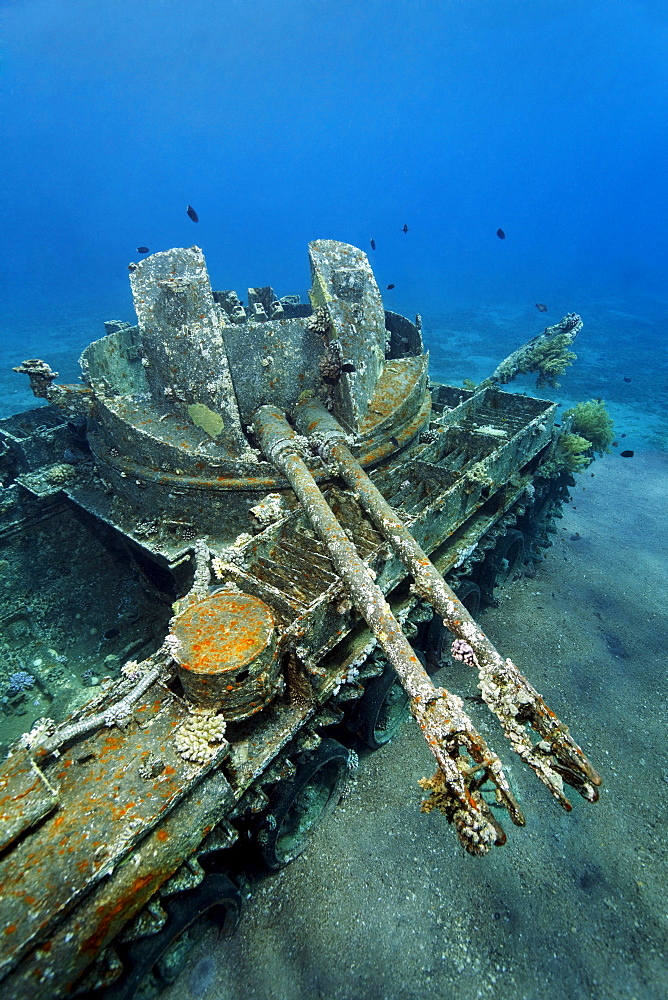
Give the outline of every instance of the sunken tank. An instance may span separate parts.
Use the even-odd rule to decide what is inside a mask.
[[[454,659],[476,674],[481,697],[513,749],[568,811],[565,784],[595,802],[600,779],[568,731],[513,662],[497,651],[477,623],[478,606],[540,560],[572,477],[553,402],[501,390],[518,372],[534,371],[548,385],[571,356],[567,349],[583,323],[572,313],[511,355],[479,386],[467,390],[430,381],[419,323],[385,310],[366,255],[352,246],[321,239],[309,245],[312,280],[309,305],[265,287],[249,289],[246,306],[233,291],[213,292],[202,252],[196,247],[159,253],[129,267],[138,325],[114,322],[81,356],[82,385],[59,385],[48,363],[34,358],[18,366],[47,406],[0,421],[4,726],[12,742],[2,766],[0,990],[8,998],[83,996],[128,999],[152,977],[168,975],[180,935],[199,916],[214,913],[233,930],[242,898],[229,873],[255,851],[274,869],[293,859],[340,796],[360,743],[373,749],[387,742],[410,712],[435,758],[435,774],[422,780],[425,810],[440,809],[467,851],[482,855],[506,840],[498,812],[520,826],[525,822],[499,757],[479,733],[458,695],[431,677]]]

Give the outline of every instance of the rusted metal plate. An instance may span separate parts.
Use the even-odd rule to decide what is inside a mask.
[[[221,313],[214,300],[204,257],[200,248],[195,247],[156,253],[131,267],[130,281],[141,334],[142,363],[146,369],[147,380],[157,408],[161,411],[166,398],[183,401],[183,413],[188,412],[194,425],[202,418],[214,425],[216,439],[233,455],[241,454],[247,447],[241,426],[225,349]]]
[[[318,363],[325,349],[322,337],[303,319],[284,319],[226,327],[224,333],[236,396],[243,421],[250,421],[252,413],[259,405],[271,403],[286,411],[292,410],[302,392],[314,392],[320,388]]]
[[[71,914],[51,933],[39,934],[39,946],[16,969],[11,981],[12,1000],[59,1000],[101,950],[114,939],[126,922],[132,918],[190,854],[232,807],[234,798],[230,785],[219,771],[213,771],[135,848],[130,861],[115,870],[113,878],[102,880]],[[59,971],[56,980],[50,972],[55,968]]]
[[[0,850],[4,849],[20,834],[28,829],[54,809],[58,803],[58,795],[35,765],[26,749],[13,752],[2,764],[0,771]]]
[[[149,689],[150,698],[139,705],[127,729],[105,729],[65,752],[45,770],[48,782],[58,787],[59,810],[26,835],[0,863],[0,888],[3,898],[4,933],[0,937],[0,973],[31,945],[47,936],[56,919],[69,910],[88,890],[123,859],[131,848],[195,786],[203,774],[217,763],[223,751],[206,768],[182,760],[174,746],[173,733],[185,716],[172,697],[160,688]]]

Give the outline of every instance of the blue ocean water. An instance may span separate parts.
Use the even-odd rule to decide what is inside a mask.
[[[434,375],[448,382],[483,378],[512,350],[571,310],[582,314],[586,326],[576,345],[579,361],[561,380],[564,403],[602,395],[632,448],[664,459],[668,448],[668,332],[666,153],[668,146],[668,3],[659,0],[180,0],[0,0],[3,48],[0,312],[0,418],[35,404],[23,377],[10,371],[26,357],[43,357],[67,380],[77,380],[80,350],[103,333],[104,319],[134,320],[127,268],[143,244],[153,252],[196,244],[204,250],[214,289],[272,285],[280,296],[309,288],[307,241],[327,237],[351,243],[368,252],[388,309],[422,317]],[[656,947],[666,929],[654,912],[655,896],[642,915],[637,948]],[[612,976],[597,997],[630,997]],[[208,964],[191,995],[211,996]],[[647,493],[660,480],[655,456],[646,468]],[[413,997],[412,984],[397,982],[391,1000]],[[256,961],[281,965],[280,943]],[[553,996],[561,997],[557,964],[547,978]],[[535,1000],[535,978],[526,987],[527,1000]],[[189,219],[185,206],[194,206],[200,222]],[[619,935],[635,933],[627,920]],[[666,499],[656,487],[655,508]]]
[[[407,315],[423,313],[430,347],[442,343],[449,314],[509,322],[496,355],[542,328],[533,303],[545,302],[552,322],[571,309],[584,313],[591,344],[642,352],[665,356],[666,289],[664,267],[668,252],[668,210],[665,193],[665,150],[668,137],[668,8],[662,0],[479,0],[337,0],[194,0],[186,5],[176,0],[4,0],[2,213],[5,245],[1,283],[3,364],[14,363],[26,354],[54,358],[68,377],[77,377],[75,357],[108,318],[133,319],[126,267],[143,244],[153,251],[197,243],[204,250],[215,288],[271,284],[282,294],[308,288],[307,241],[324,236],[370,249],[380,286],[394,284],[385,304]],[[13,375],[15,409],[27,397]],[[191,223],[185,205],[195,206],[201,222]]]

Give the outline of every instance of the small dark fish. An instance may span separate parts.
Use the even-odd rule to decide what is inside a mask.
[[[406,233],[409,231],[409,226],[408,228],[407,224],[404,224],[403,228],[402,226],[402,230],[405,234]]]
[[[547,310],[547,305],[546,305],[542,303],[535,303],[535,306],[539,312],[546,312]]]
[[[372,238],[370,241],[370,245],[371,249],[375,251],[376,247],[376,243],[374,239]]]
[[[497,237],[502,240],[506,238],[506,235],[503,229],[499,228],[496,232]]]
[[[187,208],[187,214],[191,220],[195,223],[199,222],[199,217],[197,213],[192,206],[188,205]]]
[[[621,457],[627,458],[631,458],[635,455],[633,450],[625,450],[620,453]]]
[[[348,362],[341,365],[341,372],[352,373],[357,371],[356,367],[352,363]]]
[[[392,435],[390,438],[390,440],[393,446],[397,448],[400,447],[400,443],[396,436]]]
[[[387,286],[387,290],[391,290],[395,288],[395,284],[388,284]]]
[[[618,447],[618,440],[617,442],[616,440],[612,442],[612,447]]]
[[[150,251],[148,247],[144,246],[140,246],[136,248],[138,253],[143,254],[149,253]]]
[[[627,436],[626,433],[622,433],[621,436],[623,438],[625,438]]]
[[[633,380],[629,377],[623,377],[623,381],[627,383],[629,383]]]

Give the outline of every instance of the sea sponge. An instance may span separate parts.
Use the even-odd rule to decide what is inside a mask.
[[[187,407],[188,414],[195,425],[205,432],[214,440],[219,436],[224,428],[224,421],[221,415],[202,403],[193,403]]]
[[[602,398],[579,403],[562,414],[566,426],[570,426],[572,433],[588,440],[593,451],[600,455],[609,451],[614,436],[613,423]]]

